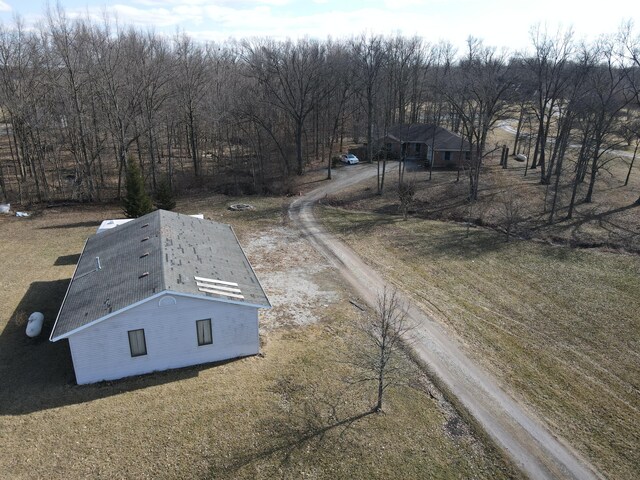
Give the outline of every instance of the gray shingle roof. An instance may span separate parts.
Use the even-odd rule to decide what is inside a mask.
[[[436,126],[432,124],[404,124],[400,125],[395,125],[389,128],[388,135],[397,141],[413,143],[423,143],[430,144],[434,138],[434,151],[447,151],[445,150],[457,151],[461,150],[461,141],[462,143],[462,150],[466,151],[470,150],[469,143],[460,136],[444,128]]]
[[[270,307],[269,302],[230,225],[222,224],[162,210],[157,210],[149,214],[107,231],[94,235],[87,240],[56,321],[51,337],[54,341],[85,325],[166,290],[255,306]],[[220,283],[231,295],[224,295],[202,291],[216,288],[197,284],[195,277],[233,283],[237,286]],[[97,269],[97,257],[101,268]]]

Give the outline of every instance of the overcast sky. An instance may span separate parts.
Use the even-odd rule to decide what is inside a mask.
[[[60,0],[61,4],[69,15],[89,15],[98,19],[106,11],[117,16],[119,23],[153,28],[160,33],[174,34],[177,30],[184,31],[196,38],[211,40],[222,40],[231,37],[269,36],[279,38],[308,36],[323,39],[328,36],[343,38],[364,32],[389,34],[399,32],[408,36],[418,34],[431,43],[446,39],[459,48],[470,34],[483,39],[487,45],[506,47],[512,50],[521,49],[529,45],[529,29],[538,22],[554,32],[559,28],[572,27],[578,38],[595,38],[598,34],[615,32],[623,21],[632,20],[640,28],[640,10],[637,0],[528,0],[455,0],[193,0],[137,0],[106,2],[98,0]],[[0,18],[5,25],[10,24],[16,13],[24,18],[31,25],[45,12],[46,2],[30,0],[0,0]]]

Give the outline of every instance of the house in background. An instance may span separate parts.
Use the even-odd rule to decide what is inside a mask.
[[[258,313],[259,308],[270,308],[269,302],[231,227],[231,226],[163,210],[159,210],[88,238],[77,265],[50,337],[53,342],[68,338],[77,384],[84,384],[257,354],[259,350]]]
[[[428,124],[404,124],[390,127],[387,134],[378,140],[380,148],[384,147],[396,157],[421,161],[427,165],[432,161],[434,167],[456,168],[463,165],[465,161],[470,160],[470,144],[460,136],[444,128]]]

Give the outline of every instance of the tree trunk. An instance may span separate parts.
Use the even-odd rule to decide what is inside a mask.
[[[542,140],[543,132],[543,128],[541,124],[539,126],[538,133],[536,138],[536,142],[534,150],[533,158],[531,160],[531,164],[529,168],[531,169],[535,169],[537,168],[537,164],[540,147],[540,144]]]
[[[636,144],[634,150],[634,151],[627,174],[625,179],[624,186],[627,186],[632,170],[639,146],[640,146],[640,140],[636,140]]]
[[[521,131],[523,123],[524,117],[524,109],[522,105],[521,108],[518,122],[514,141],[513,150],[514,154],[518,154],[518,149]]]
[[[598,172],[598,164],[600,146],[596,145],[594,152],[591,169],[590,176],[588,191],[584,201],[586,203],[592,203],[592,197],[595,183]]]
[[[296,156],[298,168],[297,171],[298,175],[303,175],[304,171],[303,166],[302,144],[303,128],[303,122],[300,120],[298,120],[296,126],[295,138],[296,148]]]
[[[194,174],[197,178],[201,173],[199,163],[197,143],[195,127],[194,122],[193,112],[191,109],[188,114],[188,124],[187,126],[188,130],[189,142],[194,170]]]
[[[3,201],[7,202],[7,194],[4,177],[4,174],[1,163],[0,165],[0,190],[2,194]]]
[[[560,179],[561,175],[564,156],[564,151],[566,147],[566,143],[562,148],[558,156],[556,171],[556,176],[554,186],[554,192],[549,220],[549,224],[553,224],[554,215],[556,210],[558,193]],[[545,204],[546,207],[546,201]]]

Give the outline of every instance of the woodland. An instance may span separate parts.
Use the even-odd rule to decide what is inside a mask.
[[[347,39],[304,39],[280,41],[268,38],[232,39],[222,43],[200,43],[183,33],[170,37],[121,25],[111,20],[69,19],[62,9],[54,9],[37,28],[27,28],[21,20],[0,27],[0,200],[26,205],[59,202],[109,202],[123,197],[127,162],[137,162],[151,193],[165,180],[177,194],[197,187],[222,193],[247,194],[288,193],[292,178],[303,174],[310,163],[319,161],[330,167],[333,156],[359,144],[365,161],[382,161],[377,141],[392,124],[433,123],[460,134],[470,143],[472,152],[463,169],[471,201],[477,199],[484,159],[498,147],[487,142],[492,130],[509,125],[516,131],[511,153],[525,153],[529,172],[557,192],[560,183],[574,186],[566,213],[570,219],[575,202],[590,202],[600,173],[607,170],[611,162],[624,162],[627,185],[640,141],[640,37],[630,22],[618,31],[589,42],[576,39],[570,30],[550,32],[539,26],[531,27],[531,46],[523,53],[487,46],[479,39],[470,37],[463,51],[446,42],[430,43],[419,37],[360,35]],[[552,221],[557,203],[552,195],[550,217]]]

